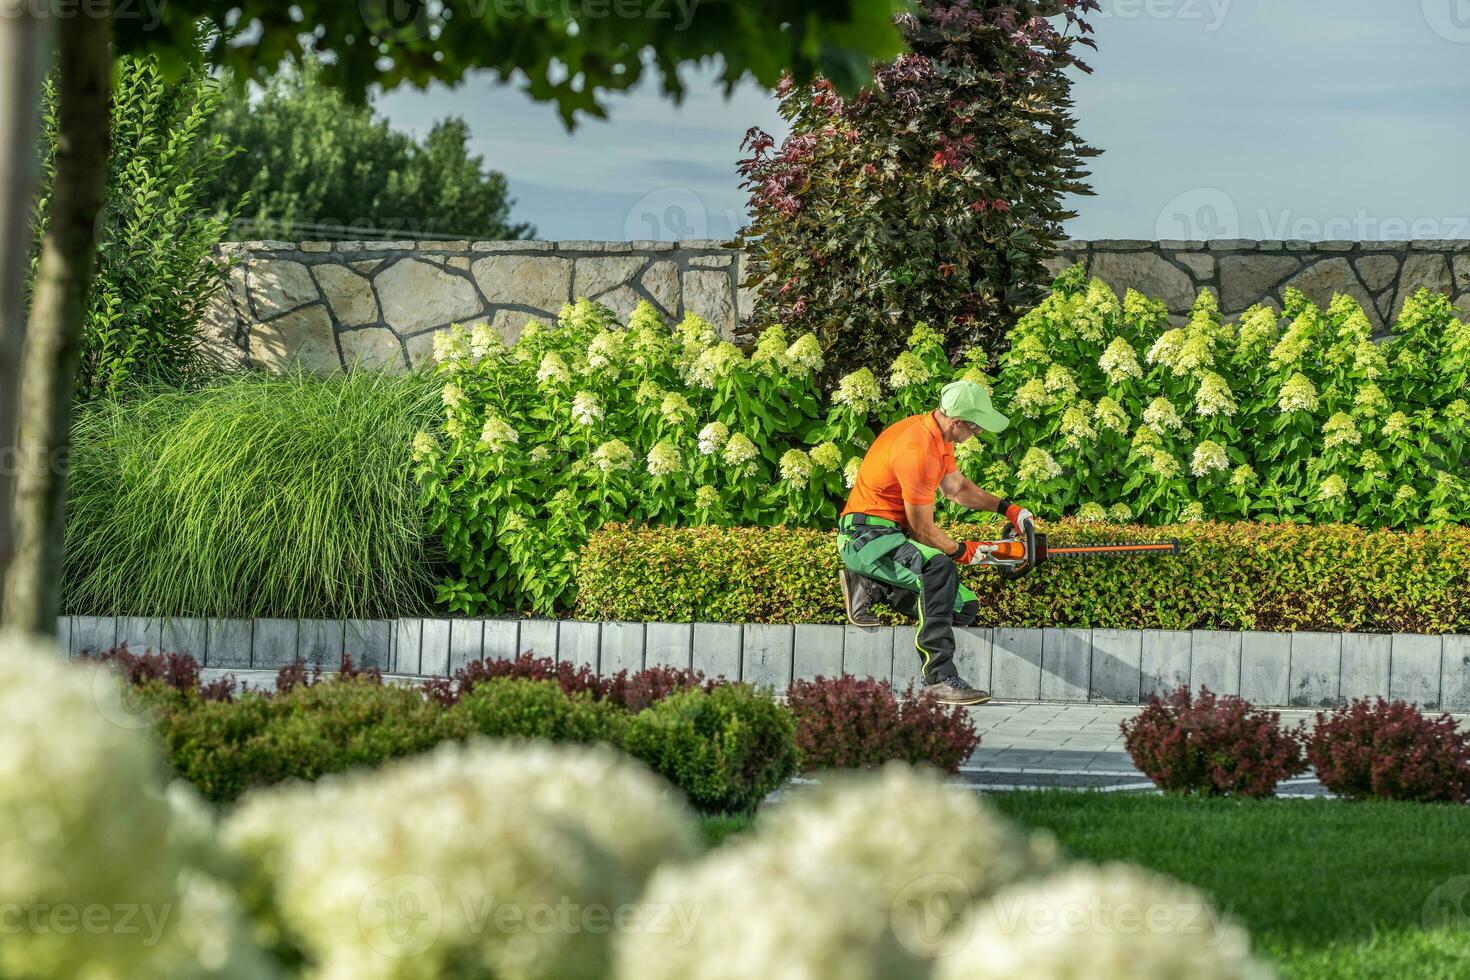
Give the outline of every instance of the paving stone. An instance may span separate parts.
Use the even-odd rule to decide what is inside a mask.
[[[1165,695],[1181,687],[1187,687],[1190,682],[1191,634],[1187,631],[1163,630],[1143,630],[1141,642],[1141,695],[1146,698],[1149,694]]]
[[[161,652],[161,640],[162,622],[160,618],[142,617],[118,617],[117,622],[117,643],[119,647],[126,646],[131,653]]]
[[[743,624],[740,679],[746,683],[769,688],[779,695],[785,694],[789,688],[793,667],[794,627],[790,625],[763,624]]]
[[[557,662],[586,666],[595,672],[599,670],[600,624],[596,622],[562,621],[558,624]]]
[[[742,630],[740,624],[696,623],[693,630],[692,647],[692,666],[710,678],[724,678],[732,681],[741,679],[741,664]]]
[[[256,618],[252,631],[252,650],[249,664],[256,668],[282,667],[294,663],[297,657],[300,627],[299,621],[292,619]]]
[[[1334,707],[1338,704],[1341,670],[1342,633],[1298,632],[1292,635],[1288,704],[1297,707]]]
[[[793,644],[793,678],[811,680],[818,677],[837,678],[843,674],[843,627],[836,625],[814,624],[799,624],[795,626]]]
[[[955,664],[960,676],[979,689],[989,691],[991,680],[991,657],[993,630],[987,627],[955,628],[956,647]]]
[[[639,622],[603,622],[601,628],[600,672],[606,676],[612,676],[623,670],[634,673],[644,668],[645,623]]]
[[[426,619],[422,619],[422,626],[420,636],[420,664],[418,673],[429,676],[444,677],[449,676],[451,628],[451,621],[446,619]]]
[[[524,653],[528,652],[539,658],[549,658],[554,660],[558,658],[559,637],[558,622],[550,619],[525,619],[519,623],[519,639],[517,644],[519,652]]]
[[[1089,694],[1090,699],[1129,704],[1138,704],[1141,676],[1142,632],[1133,630],[1093,629],[1091,639]]]
[[[211,618],[206,621],[206,647],[204,665],[211,668],[250,668],[252,664],[253,634],[253,621],[248,619]]]
[[[1091,630],[1087,629],[1048,628],[1043,630],[1042,667],[1040,678],[1040,695],[1043,700],[1087,700],[1090,671]]]
[[[306,663],[321,666],[323,670],[334,671],[341,667],[344,644],[344,625],[341,620],[308,619],[299,621],[296,658]]]
[[[166,618],[162,624],[160,646],[163,651],[192,656],[202,667],[205,662],[207,647],[207,623],[203,618]]]
[[[420,674],[423,625],[423,620],[416,618],[400,618],[394,621],[393,664],[392,670],[396,673]]]
[[[1194,630],[1191,635],[1191,654],[1190,687],[1197,691],[1204,687],[1219,695],[1239,695],[1242,664],[1241,633],[1234,631],[1216,631]]]
[[[692,648],[693,626],[688,623],[666,623],[652,622],[647,624],[647,635],[645,643],[645,659],[647,667],[664,666],[685,669],[692,666]]]
[[[991,693],[997,697],[1034,700],[1040,697],[1043,654],[1043,635],[1040,629],[996,628],[993,632]]]
[[[368,620],[354,619],[345,621],[344,628],[343,653],[352,657],[354,665],[362,669],[375,669],[386,672],[392,668],[393,634],[393,622],[386,620]]]
[[[520,621],[513,619],[494,619],[485,621],[483,628],[482,657],[487,660],[515,660],[522,651],[520,640]]]
[[[484,657],[485,621],[477,619],[455,619],[450,622],[446,676],[452,676],[454,672],[471,662],[480,660]]]
[[[1442,641],[1441,710],[1455,712],[1470,712],[1470,636],[1460,635],[1445,635]]]
[[[871,627],[867,628],[848,625],[844,627],[843,662],[843,673],[852,676],[891,680],[893,661],[893,629],[886,627]]]
[[[1291,634],[1280,632],[1261,632],[1249,631],[1241,635],[1241,671],[1240,696],[1253,704],[1277,706],[1287,705],[1289,697]]]
[[[1389,690],[1392,637],[1386,634],[1347,633],[1342,638],[1339,697],[1344,702],[1357,698],[1387,697]]]
[[[1442,674],[1443,637],[1406,634],[1394,634],[1392,638],[1389,688],[1391,699],[1401,699],[1418,705],[1426,710],[1439,710],[1441,701],[1440,681]]]

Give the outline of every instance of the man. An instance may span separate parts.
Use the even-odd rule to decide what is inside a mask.
[[[994,409],[986,388],[972,381],[957,381],[944,386],[938,410],[905,418],[884,430],[868,450],[839,520],[838,549],[846,568],[839,574],[849,622],[860,627],[880,625],[870,608],[874,600],[919,620],[916,641],[925,691],[947,703],[971,705],[990,701],[989,693],[971,687],[954,666],[954,625],[969,626],[978,615],[978,596],[959,582],[957,566],[973,562],[980,542],[957,542],[934,524],[935,490],[971,510],[993,511],[1005,515],[1019,533],[1033,518],[1028,510],[982,490],[958,472],[952,447],[983,430],[999,433],[1009,420]]]

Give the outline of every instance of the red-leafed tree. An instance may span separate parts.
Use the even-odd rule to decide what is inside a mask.
[[[912,52],[875,69],[873,84],[853,99],[844,99],[825,78],[799,85],[788,79],[778,88],[781,112],[792,133],[780,144],[759,128],[751,128],[743,145],[751,155],[740,163],[754,218],[744,237],[759,285],[758,322],[782,322],[794,333],[815,330],[828,356],[829,377],[860,367],[884,368],[901,350],[914,321],[924,320],[945,334],[951,355],[973,344],[993,346],[1016,310],[1034,301],[1062,222],[1075,215],[1061,204],[1064,194],[1090,194],[1082,160],[1098,154],[1076,135],[1068,69],[1090,70],[1077,56],[1076,45],[1093,46],[1083,15],[1098,8],[1097,0],[1053,0],[1049,3],[976,0],[921,0],[916,10],[896,17]]]

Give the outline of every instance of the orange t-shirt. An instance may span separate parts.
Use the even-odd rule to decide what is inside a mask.
[[[940,479],[958,469],[952,445],[945,441],[931,412],[908,417],[886,428],[874,441],[865,456],[842,514],[859,513],[886,518],[907,526],[905,502],[920,505],[933,505]]]

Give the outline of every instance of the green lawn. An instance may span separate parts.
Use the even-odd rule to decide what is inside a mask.
[[[1470,873],[1470,807],[1307,800],[1240,801],[1057,791],[998,793],[987,797],[1020,824],[1052,831],[1072,857],[1094,860],[1126,859],[1195,885],[1250,929],[1257,949],[1287,978],[1382,978],[1386,980],[1470,978],[1470,930],[1441,927],[1426,933],[1423,916],[1428,897],[1441,882]],[[715,843],[747,827],[749,820],[725,817],[708,819],[705,831]],[[1463,921],[1470,922],[1470,896],[1458,898]]]

